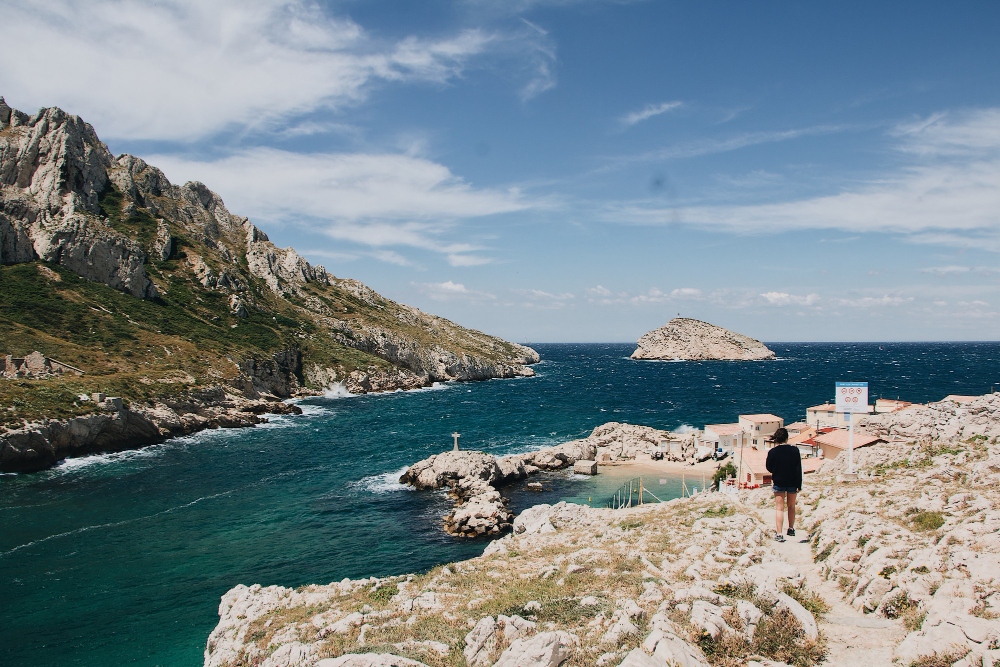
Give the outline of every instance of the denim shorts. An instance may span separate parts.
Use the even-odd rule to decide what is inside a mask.
[[[775,494],[782,493],[798,493],[801,489],[793,486],[785,487],[774,485],[773,487],[773,491]]]

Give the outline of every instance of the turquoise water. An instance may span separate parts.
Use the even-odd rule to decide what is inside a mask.
[[[480,554],[486,542],[452,539],[440,531],[440,518],[451,506],[443,494],[403,490],[395,481],[403,466],[450,447],[450,433],[460,431],[463,446],[500,454],[537,448],[583,436],[604,421],[626,421],[669,429],[732,420],[741,412],[773,412],[790,420],[804,418],[805,407],[829,400],[836,380],[869,380],[873,396],[934,401],[949,393],[984,393],[1000,383],[1000,344],[776,344],[777,362],[656,363],[628,361],[633,345],[537,345],[543,359],[536,378],[447,385],[415,392],[302,401],[303,416],[277,418],[263,428],[210,432],[137,451],[71,461],[36,475],[0,475],[0,665],[197,665],[216,618],[219,597],[236,583],[292,586],[413,571]],[[562,473],[549,477],[547,493],[509,492],[516,510],[536,502],[604,500],[622,480],[603,475],[593,479]],[[676,497],[678,483],[671,479],[657,489]]]

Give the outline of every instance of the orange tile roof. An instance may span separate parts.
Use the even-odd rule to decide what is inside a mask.
[[[729,424],[714,424],[706,425],[704,430],[709,430],[710,429],[716,434],[721,436],[726,435],[735,435],[743,430],[739,423],[731,423]]]
[[[802,458],[802,473],[809,473],[816,472],[825,461],[825,459],[814,457]]]
[[[786,430],[799,430],[812,427],[806,422],[798,421],[793,423],[785,425]]]
[[[759,414],[741,415],[738,418],[753,422],[765,422],[782,421],[782,418],[772,414],[766,413]]]
[[[815,406],[807,408],[807,412],[810,411],[834,411],[836,407],[835,404],[827,403]]]
[[[845,450],[849,448],[850,432],[846,429],[836,429],[824,434],[818,435],[813,439],[816,443],[833,447]],[[855,429],[854,436],[854,447],[855,449],[873,444],[877,442],[886,442],[883,438],[860,431]]]
[[[769,474],[766,468],[766,464],[767,450],[756,450],[749,448],[737,448],[734,460],[742,458],[742,467],[749,470],[755,474]],[[739,469],[740,464],[736,463]]]

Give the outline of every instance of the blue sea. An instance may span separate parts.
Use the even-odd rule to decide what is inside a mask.
[[[461,432],[461,446],[502,454],[536,449],[584,436],[604,421],[625,421],[669,430],[735,420],[740,413],[772,412],[790,421],[804,419],[806,407],[831,400],[836,380],[869,381],[871,396],[931,402],[951,393],[983,394],[1000,385],[1000,343],[773,344],[779,359],[771,362],[637,362],[628,360],[633,344],[536,344],[542,359],[535,378],[438,385],[424,390],[364,396],[311,398],[300,402],[304,415],[272,418],[271,423],[254,429],[211,431],[136,451],[71,460],[43,473],[0,476],[0,665],[200,665],[206,639],[215,624],[220,596],[237,583],[293,586],[416,571],[480,554],[487,542],[448,537],[441,530],[441,519],[451,505],[443,493],[409,491],[396,482],[406,465],[451,447],[451,432]],[[602,505],[622,480],[606,474],[591,479],[563,472],[550,475],[544,494],[511,488],[513,508],[563,500]],[[664,480],[661,497],[679,496],[679,480]]]

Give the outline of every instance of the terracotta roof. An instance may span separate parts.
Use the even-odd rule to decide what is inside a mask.
[[[817,433],[817,431],[811,427],[807,427],[797,434],[790,437],[788,442],[793,445],[806,444],[813,444],[811,441]]]
[[[836,405],[829,403],[818,405],[807,408],[807,412],[810,411],[835,411]]]
[[[826,460],[816,457],[802,458],[802,473],[809,473],[816,472],[825,461]]]
[[[737,448],[734,460],[736,467],[740,468],[739,460],[742,456],[742,467],[749,470],[755,474],[769,474],[766,468],[766,464],[767,450],[756,450],[749,448]]]
[[[835,447],[843,450],[847,450],[849,446],[850,432],[846,429],[837,429],[823,434],[815,436],[814,441],[819,444]],[[877,442],[886,442],[883,438],[860,431],[855,430],[854,435],[854,448],[868,446]]]
[[[782,418],[772,414],[766,413],[757,414],[741,415],[738,418],[753,422],[767,422],[782,421]]]
[[[896,399],[886,399],[880,398],[876,400],[876,405],[895,405],[899,406],[904,407],[912,405],[913,402]]]
[[[808,428],[812,428],[807,422],[799,421],[793,423],[785,425],[785,428],[790,431],[793,430],[800,430]]]
[[[706,431],[710,430],[717,435],[721,436],[726,435],[733,435],[743,431],[742,427],[737,423],[731,423],[729,424],[714,424],[706,425],[704,430]]]

